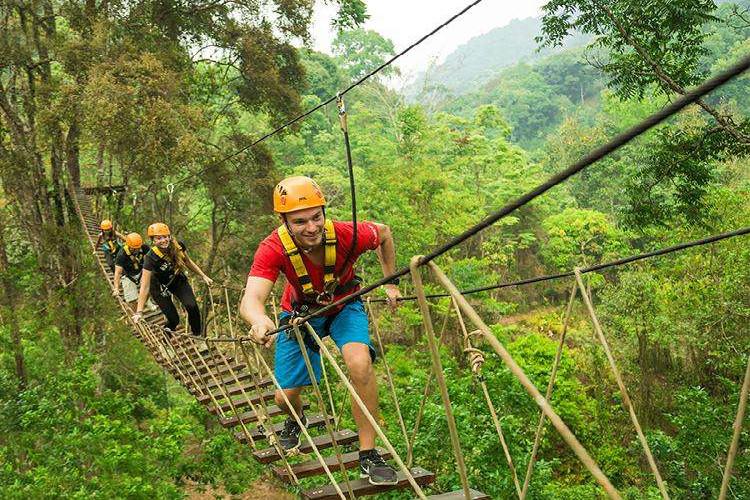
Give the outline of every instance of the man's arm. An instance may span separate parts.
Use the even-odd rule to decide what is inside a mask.
[[[136,314],[139,320],[149,295],[150,283],[152,275],[152,271],[143,268],[141,276],[141,281],[137,305],[136,308]]]
[[[396,270],[396,261],[395,246],[391,230],[386,224],[374,223],[377,227],[380,244],[375,250],[383,272],[384,277],[393,274]],[[388,303],[391,309],[395,309],[399,304],[398,299],[402,296],[397,284],[386,284],[384,287],[388,299]]]
[[[265,304],[269,296],[274,285],[274,282],[264,278],[253,276],[248,276],[244,294],[240,306],[239,315],[252,327],[252,334],[256,342],[263,344],[269,348],[273,341],[273,337],[266,337],[267,332],[273,330],[276,326],[274,322],[266,313]]]
[[[124,268],[120,265],[116,265],[115,270],[113,282],[114,282],[113,296],[117,297],[119,294],[121,279]]]
[[[373,223],[377,226],[380,244],[375,250],[377,254],[384,276],[387,276],[395,272],[396,258],[394,241],[389,226],[378,223]]]

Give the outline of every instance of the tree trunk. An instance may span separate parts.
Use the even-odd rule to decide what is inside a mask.
[[[16,315],[16,311],[17,305],[15,283],[7,274],[10,268],[5,248],[4,233],[4,223],[0,220],[0,281],[3,287],[3,304],[7,310],[7,323],[10,329],[11,341],[15,363],[15,374],[18,380],[19,387],[22,391],[27,385],[27,377],[20,330]]]
[[[73,186],[77,188],[80,187],[80,146],[79,142],[80,130],[77,116],[70,125],[66,138],[66,157],[67,169]]]

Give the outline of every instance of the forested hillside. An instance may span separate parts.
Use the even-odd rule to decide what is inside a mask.
[[[521,62],[531,63],[560,50],[551,48],[540,49],[534,39],[540,34],[542,23],[540,18],[513,19],[508,25],[496,28],[486,33],[473,38],[446,57],[445,61],[428,69],[405,88],[405,95],[412,98],[431,92],[447,92],[454,95],[464,94],[492,79],[504,68]],[[572,37],[564,43],[564,47],[577,47],[586,44],[591,37],[577,35]]]
[[[333,56],[306,49],[311,12],[309,1],[273,2],[272,14],[254,0],[235,2],[67,2],[48,0],[0,5],[0,498],[76,497],[183,498],[198,494],[276,496],[284,489],[210,413],[160,370],[133,336],[96,266],[75,214],[67,186],[91,186],[102,217],[145,235],[147,224],[163,220],[184,240],[193,259],[217,282],[243,286],[256,246],[279,223],[271,211],[271,189],[284,176],[298,174],[314,177],[328,196],[330,218],[351,219],[346,157],[336,109],[333,103],[258,145],[248,145],[276,126],[327,99],[395,53],[392,42],[361,28],[366,8],[359,0],[341,0]],[[517,21],[456,51],[416,96],[407,98],[375,77],[345,95],[360,218],[390,225],[400,267],[458,234],[750,52],[750,10],[747,2],[613,0],[604,4],[572,0],[550,0],[540,20]],[[570,270],[750,226],[750,76],[747,72],[435,261],[461,290]],[[717,498],[750,349],[750,246],[744,236],[584,276],[586,283],[670,497]],[[551,404],[625,498],[660,498],[660,493],[580,296],[574,303]],[[434,324],[443,329],[441,353],[472,486],[495,498],[514,498],[517,492],[476,377],[472,373],[450,298],[431,300]],[[572,280],[567,278],[466,296],[543,394],[548,382]],[[374,305],[404,419],[410,427],[417,418],[431,363],[417,303],[406,300],[395,313]],[[522,483],[538,422],[539,408],[487,345],[479,344],[487,360],[481,369]],[[527,499],[602,499],[602,489],[550,425],[542,439]],[[460,488],[439,392],[429,393],[414,449],[415,463],[437,474],[431,493]],[[727,498],[750,498],[750,419],[746,416]],[[384,427],[399,452],[407,449],[380,361],[377,365]],[[368,254],[356,270],[368,283],[383,277],[374,255]],[[207,314],[210,290],[192,276],[199,303]],[[345,388],[334,383],[333,400],[346,401]],[[441,291],[425,271],[427,292]],[[414,293],[409,279],[401,279],[402,294]],[[562,49],[573,37],[590,45]],[[496,65],[475,64],[487,51]],[[208,335],[229,335],[209,322]],[[412,498],[406,489],[383,498]]]

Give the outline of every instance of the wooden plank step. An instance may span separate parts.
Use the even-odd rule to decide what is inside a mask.
[[[410,487],[410,484],[403,473],[399,471],[398,476],[399,481],[397,485],[387,486],[375,486],[369,483],[369,479],[358,479],[350,482],[354,495],[358,496],[371,495],[384,492],[395,489]],[[340,497],[332,484],[326,486],[313,488],[302,493],[302,498],[309,500],[321,500],[336,499]],[[435,479],[435,474],[419,467],[415,467],[410,469],[412,475],[417,483],[422,486],[432,483]],[[340,488],[346,492],[346,483],[340,482]]]
[[[240,419],[245,424],[257,421],[259,416],[255,411],[247,411],[237,416],[232,413],[231,412],[229,417],[219,419],[220,424],[225,427],[233,427],[239,425]],[[273,417],[281,415],[285,413],[281,408],[275,405],[267,406],[267,410],[269,417]],[[305,409],[309,408],[309,403],[303,403],[303,408]]]
[[[264,401],[273,400],[275,396],[275,391],[266,391],[259,395],[254,393],[253,391],[245,391],[246,397],[243,396],[237,399],[232,399],[232,402],[236,408],[243,408],[252,405],[259,405],[262,398]],[[211,406],[207,410],[211,413],[216,413],[219,411],[213,405],[211,399],[207,394],[198,398],[198,402]],[[227,401],[220,404],[220,408],[224,413],[231,411],[230,403]]]
[[[307,429],[317,428],[325,426],[325,420],[323,414],[317,414],[313,415],[307,415],[308,421]],[[261,441],[266,439],[265,430],[262,425],[249,430],[254,441]],[[236,439],[242,443],[248,443],[249,441],[243,431],[238,431],[234,434]],[[283,428],[285,422],[281,422],[273,424],[273,432],[278,434]],[[333,421],[332,417],[329,418]]]
[[[255,384],[251,381],[237,385],[233,383],[228,384],[224,387],[229,396],[235,396],[241,394],[244,389],[246,393],[255,391]],[[265,378],[258,381],[258,386],[261,388],[267,387],[272,385],[272,380],[269,378]],[[225,399],[224,393],[218,390],[212,390],[215,399],[220,400]],[[211,399],[210,397],[206,396],[206,398]]]
[[[213,362],[209,362],[207,359],[205,365],[200,360],[194,360],[195,369],[188,363],[183,362],[186,371],[194,375],[199,373],[212,379],[208,372],[211,371],[217,378],[224,375],[231,374],[230,368],[238,375],[246,368],[245,364],[230,364],[228,366],[219,358]]]
[[[233,381],[232,373],[230,369],[234,370],[234,374],[239,378],[239,376],[243,371],[246,365],[231,365],[228,367],[222,363],[218,364],[209,364],[208,369],[200,363],[196,364],[197,371],[193,367],[186,363],[183,363],[181,367],[184,373],[191,375],[194,377],[202,377],[206,383],[213,382],[214,378],[219,379],[226,376]]]
[[[186,367],[192,368],[190,361],[197,367],[203,368],[202,372],[205,372],[205,368],[202,362],[198,359],[194,351],[190,350],[187,355],[179,348],[174,350],[176,351],[175,361]],[[213,352],[209,349],[199,349],[199,353],[204,359],[209,367],[225,366],[224,361],[218,353]],[[238,363],[233,363],[233,359],[226,355],[226,359],[232,367]]]
[[[206,385],[206,389],[212,391],[219,388],[219,386],[226,386],[235,385],[235,377],[228,377],[219,381],[219,385],[212,381]],[[247,381],[252,379],[255,375],[248,371],[244,371],[236,375],[239,382]]]
[[[155,329],[164,327],[166,324],[166,319],[167,318],[162,315],[158,315],[160,316],[155,316],[149,319],[146,323]]]
[[[316,458],[311,460],[292,465],[291,468],[295,475],[299,478],[325,474],[325,470],[319,461]],[[359,451],[352,452],[341,454],[342,462],[347,470],[354,468],[359,466]],[[332,472],[336,472],[340,471],[340,465],[336,454],[324,457],[324,461]],[[291,478],[287,469],[281,465],[273,468],[274,475],[285,481],[291,482]],[[385,459],[390,459],[392,456],[388,451],[382,448],[377,448],[378,453]]]
[[[428,496],[427,499],[442,500],[461,500],[465,499],[465,495],[463,489],[462,489],[451,492]],[[470,488],[469,491],[471,500],[485,500],[490,499],[490,496],[485,494],[481,492]]]
[[[253,452],[253,457],[261,463],[266,464],[281,459],[275,448],[271,447]],[[339,445],[347,445],[355,442],[359,439],[357,433],[347,429],[334,432],[336,440]],[[323,434],[318,436],[313,437],[313,441],[319,450],[329,448],[333,446],[333,442],[331,436],[327,434]],[[300,453],[308,453],[312,452],[312,447],[302,434],[302,443],[299,449]]]
[[[235,387],[237,394],[230,394],[230,396],[234,395],[238,395],[242,396],[244,389],[244,393],[249,396],[250,401],[254,404],[258,404],[261,398],[255,391],[255,387],[252,383],[247,385],[243,384],[240,391],[240,387]],[[212,403],[212,398],[208,395],[204,395],[197,398],[199,403],[208,405]],[[270,400],[274,398],[275,390],[271,390],[263,393],[262,396],[263,400]],[[223,393],[218,394],[214,395],[214,399],[221,400],[226,399]],[[233,400],[236,403],[244,402],[244,396],[240,399]],[[265,386],[261,386],[262,389]]]

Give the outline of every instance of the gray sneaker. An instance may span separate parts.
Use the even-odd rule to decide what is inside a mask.
[[[283,429],[279,434],[279,443],[282,449],[286,452],[290,452],[299,448],[301,441],[301,437],[302,429],[297,423],[295,419],[290,416],[285,420]],[[303,414],[300,419],[304,427],[306,427],[308,422],[306,415]]]
[[[387,464],[385,460],[381,457],[377,450],[373,449],[360,452],[360,478],[367,478],[372,485],[396,485],[399,483],[397,474],[394,468]]]

